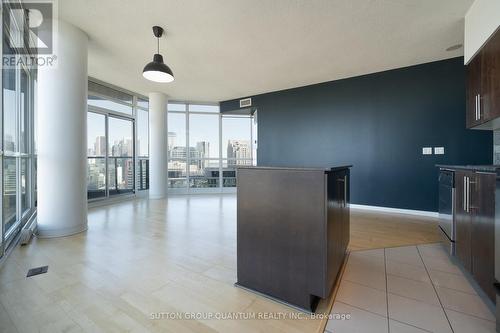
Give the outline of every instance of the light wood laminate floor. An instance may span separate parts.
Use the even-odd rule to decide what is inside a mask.
[[[89,210],[89,231],[74,236],[56,239],[36,239],[28,246],[15,248],[0,270],[0,332],[144,332],[316,332],[322,329],[326,320],[308,318],[301,320],[277,317],[300,313],[288,307],[233,286],[236,279],[236,197],[231,195],[200,195],[171,197],[167,200],[138,199]],[[435,220],[420,221],[408,217],[353,211],[351,220],[352,232],[350,249],[361,249],[430,242],[437,236]],[[207,318],[185,319],[167,319],[167,314],[176,315],[204,313],[210,315],[236,315],[240,311],[246,319],[236,320],[218,320]],[[49,264],[49,273],[29,278],[25,278],[27,269]],[[319,303],[319,312],[328,311],[329,299]],[[272,314],[275,319],[260,319],[258,315]]]
[[[351,209],[351,219],[350,242],[349,246],[350,250],[356,250],[373,249],[431,243],[440,242],[441,240],[437,227],[438,219],[430,217],[422,217],[410,215],[398,214],[390,214],[361,210],[357,210]]]

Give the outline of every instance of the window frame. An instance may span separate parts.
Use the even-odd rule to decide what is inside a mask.
[[[138,156],[137,151],[138,142],[137,129],[137,110],[147,111],[149,116],[149,109],[138,106],[138,99],[149,101],[148,97],[127,90],[101,81],[94,78],[89,77],[89,82],[97,84],[132,96],[132,103],[130,104],[99,93],[89,92],[89,95],[100,97],[124,105],[132,107],[132,113],[130,114],[114,110],[87,104],[88,108],[86,113],[91,112],[98,114],[104,115],[105,119],[106,152],[105,161],[105,183],[106,185],[105,196],[87,199],[90,204],[102,201],[110,201],[116,198],[125,197],[135,197],[149,189],[149,175],[146,176],[146,189],[139,185],[139,176],[136,172],[143,169],[138,165],[145,160],[148,168],[149,164],[149,153],[150,149],[149,134],[149,120],[147,125],[148,131],[148,140],[147,144],[148,148],[148,156]],[[110,159],[109,152],[109,117],[130,121],[132,122],[133,148],[133,152],[132,156],[122,158],[132,158],[133,162],[133,189],[129,192],[114,194],[110,194],[109,171],[109,163]],[[91,158],[96,158],[87,155],[87,161]]]
[[[168,192],[174,194],[216,193],[235,193],[236,187],[225,187],[223,174],[224,170],[224,162],[242,160],[249,161],[251,165],[256,165],[256,159],[257,147],[255,133],[256,135],[256,125],[257,115],[254,114],[246,116],[221,113],[219,108],[217,112],[209,112],[191,111],[190,105],[196,105],[219,106],[218,103],[185,102],[172,100],[167,104],[185,105],[185,111],[179,111],[167,109],[168,114],[183,114],[185,117],[185,128],[186,168],[186,178],[174,178],[177,179],[185,179],[186,186],[182,187],[170,187],[169,181]],[[218,115],[218,157],[200,158],[191,158],[189,151],[190,145],[189,135],[190,131],[190,115]],[[251,158],[246,159],[228,158],[223,158],[223,144],[222,140],[223,136],[223,118],[250,118],[250,126],[249,130],[250,134]],[[191,180],[189,167],[191,160],[213,162],[218,161],[219,174],[218,187],[191,187]],[[183,160],[178,158],[171,158],[170,153],[168,157],[168,162]],[[167,133],[170,131],[167,128]]]
[[[0,179],[0,187],[2,195],[0,197],[0,215],[1,219],[0,228],[0,258],[4,255],[6,250],[11,244],[20,231],[32,217],[36,214],[35,199],[35,161],[36,157],[35,150],[35,141],[34,130],[36,125],[34,112],[35,106],[35,82],[37,75],[37,68],[29,68],[21,64],[15,71],[15,125],[15,139],[17,143],[14,151],[5,151],[4,122],[3,76],[2,71],[0,102],[1,109],[0,126],[0,166],[2,173]],[[4,163],[6,158],[11,158],[15,160],[15,167],[16,171],[15,180],[15,204],[16,218],[12,225],[7,229],[5,227],[4,213],[5,173]],[[22,199],[22,165],[26,161],[25,172],[25,176],[26,182],[25,187],[26,201],[25,210],[23,210]],[[21,75],[26,74],[26,83],[27,105],[21,102],[22,97],[21,88]],[[21,120],[25,119],[25,134],[24,151],[21,153]],[[2,44],[0,50],[3,54]],[[23,104],[24,108],[20,108]]]

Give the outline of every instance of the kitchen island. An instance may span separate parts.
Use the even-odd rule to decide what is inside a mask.
[[[350,166],[340,166],[328,169],[308,168],[253,167],[238,167],[237,172],[237,281],[236,285],[259,293],[304,310],[313,312],[320,298],[328,298],[343,262],[349,240],[349,186]]]

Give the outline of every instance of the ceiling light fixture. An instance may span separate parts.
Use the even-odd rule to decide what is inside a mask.
[[[153,33],[157,40],[157,53],[153,57],[153,61],[149,63],[144,67],[143,72],[143,77],[151,81],[157,82],[166,83],[174,81],[174,76],[172,70],[164,63],[162,55],[159,52],[159,38],[163,35],[164,29],[158,26],[153,26]]]

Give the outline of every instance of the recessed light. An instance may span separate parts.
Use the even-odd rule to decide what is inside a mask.
[[[462,44],[458,44],[451,46],[446,49],[446,51],[454,51],[459,49],[462,48]]]

